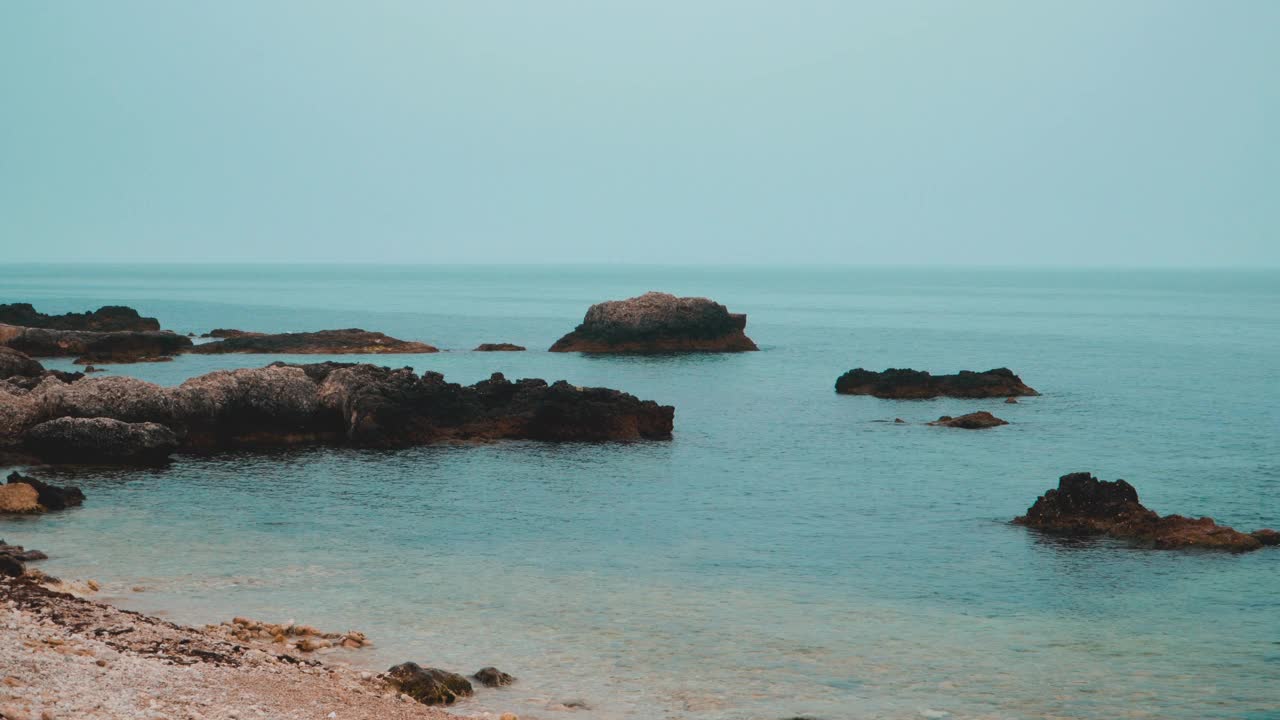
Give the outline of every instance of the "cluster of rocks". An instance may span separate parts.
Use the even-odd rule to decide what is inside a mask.
[[[81,505],[85,499],[83,492],[78,488],[70,486],[62,487],[45,483],[35,478],[24,476],[15,471],[8,476],[6,484],[0,486],[0,513],[26,514],[60,510]]]
[[[323,632],[311,626],[298,624],[291,620],[279,624],[263,622],[237,616],[232,621],[214,625],[207,625],[206,629],[246,643],[263,642],[278,644],[307,653],[333,648],[359,649],[369,644],[365,633],[350,630],[344,633]]]
[[[951,375],[933,375],[926,371],[893,368],[880,372],[856,368],[845,373],[836,380],[835,389],[838,394],[869,395],[884,399],[930,399],[939,397],[980,398],[1032,396],[1040,394],[1027,385],[1008,368],[999,368],[982,372],[964,371]]]
[[[756,344],[745,335],[746,315],[729,313],[725,306],[706,298],[694,297],[679,297],[666,293],[650,292],[630,299],[598,303],[589,308],[582,323],[551,346],[553,352],[624,353],[714,352],[737,352],[758,350]]]
[[[28,550],[21,546],[9,545],[0,538],[0,577],[22,577],[27,571],[25,563],[47,559],[47,554],[37,550]]]
[[[1102,535],[1134,541],[1158,549],[1198,548],[1242,552],[1280,543],[1280,532],[1268,529],[1245,533],[1217,524],[1209,517],[1191,518],[1178,515],[1162,516],[1140,504],[1136,489],[1124,480],[1101,481],[1086,471],[1061,476],[1057,488],[1048,490],[1036,500],[1025,515],[1015,518],[1014,523],[1050,533],[1066,535]]]
[[[430,667],[425,668],[413,662],[405,662],[390,668],[385,675],[387,681],[402,692],[421,703],[429,705],[451,705],[459,699],[474,695],[474,687],[467,678],[457,673]],[[471,676],[483,686],[494,688],[508,686],[515,682],[514,677],[493,667],[485,667]]]

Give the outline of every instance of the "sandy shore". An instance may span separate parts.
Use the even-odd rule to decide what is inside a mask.
[[[456,720],[456,716],[403,697],[379,678],[368,673],[272,651],[269,645],[247,645],[213,631],[192,628],[48,589],[30,577],[0,579],[0,716],[8,720],[150,720],[282,719],[389,720],[411,719]]]

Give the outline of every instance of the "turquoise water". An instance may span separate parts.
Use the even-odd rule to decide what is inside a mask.
[[[1250,272],[640,268],[106,267],[0,267],[0,302],[27,301],[56,312],[124,302],[182,332],[222,328],[295,330],[358,326],[460,352],[375,358],[471,383],[493,372],[620,388],[677,407],[673,442],[601,445],[498,444],[383,452],[328,449],[179,458],[167,469],[68,474],[90,497],[81,509],[34,519],[0,520],[0,537],[50,552],[49,573],[99,579],[116,601],[194,623],[245,615],[367,631],[376,647],[344,658],[376,669],[406,659],[467,671],[492,663],[522,679],[511,689],[485,692],[459,709],[560,718],[555,703],[582,699],[592,708],[572,715],[596,718],[1213,718],[1280,718],[1280,550],[1237,555],[1145,551],[1106,541],[1068,543],[1005,524],[1069,470],[1130,479],[1153,510],[1211,516],[1244,529],[1280,524],[1280,272]],[[596,301],[652,290],[710,296],[749,316],[748,333],[763,351],[741,355],[626,358],[542,353]],[[1009,406],[998,400],[897,402],[833,394],[834,377],[854,367],[910,366],[937,372],[1009,366],[1044,395]],[[169,384],[216,368],[260,366],[275,357],[184,356],[171,363],[112,367],[111,371]],[[1013,424],[983,433],[927,427],[923,421],[982,408]],[[527,344],[533,353],[467,353],[482,341]]]

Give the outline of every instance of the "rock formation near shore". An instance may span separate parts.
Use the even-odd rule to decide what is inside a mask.
[[[261,335],[265,333],[233,329],[218,328],[200,335],[201,338],[214,338],[221,339],[237,337]]]
[[[11,377],[39,377],[45,372],[44,367],[38,362],[23,353],[8,347],[0,346],[0,379],[5,379]]]
[[[353,328],[349,329],[276,334],[245,333],[237,331],[223,331],[226,335],[224,340],[198,345],[192,349],[192,353],[207,354],[240,353],[317,354],[384,354],[391,353],[414,354],[438,352],[438,348],[424,343],[396,339],[382,333]]]
[[[1061,476],[1057,489],[1050,489],[1029,508],[1026,515],[1015,518],[1012,522],[1046,532],[1067,535],[1102,535],[1131,540],[1159,549],[1197,548],[1243,552],[1275,544],[1280,535],[1272,530],[1261,530],[1248,534],[1217,524],[1209,517],[1191,518],[1175,515],[1161,516],[1142,505],[1133,486],[1123,480],[1100,481],[1085,471]]]
[[[1001,419],[986,411],[979,411],[955,417],[942,415],[938,420],[928,423],[929,425],[965,429],[985,429],[1010,424],[1006,421]]]
[[[1020,378],[1007,368],[998,368],[983,372],[963,371],[953,375],[932,375],[928,372],[908,369],[888,369],[881,373],[858,368],[848,371],[836,380],[835,389],[838,394],[869,395],[884,399],[927,399],[943,396],[965,398],[1005,397],[1039,395],[1037,391],[1024,384]]]
[[[27,303],[0,304],[0,324],[46,329],[107,332],[120,331],[160,331],[160,323],[154,318],[143,317],[133,308],[122,306],[104,306],[95,311],[80,313],[68,313],[61,315],[49,315],[36,311],[32,305]]]
[[[516,351],[527,351],[524,346],[508,343],[482,343],[473,350],[476,352],[493,352]]]
[[[625,300],[598,303],[589,308],[582,323],[572,332],[561,338],[549,349],[553,352],[627,353],[635,354],[689,352],[737,352],[758,350],[756,344],[744,334],[746,315],[729,313],[725,306],[705,298],[695,297],[677,297],[666,293],[650,292],[643,295]]]
[[[29,390],[0,381],[0,446],[21,446],[49,461],[153,462],[176,447],[217,449],[327,443],[380,447],[401,447],[451,441],[527,439],[555,442],[670,439],[675,409],[606,388],[580,388],[563,381],[550,384],[536,378],[510,382],[499,373],[470,387],[446,382],[441,374],[360,364],[328,362],[298,365],[275,363],[264,368],[218,371],[190,379],[170,389],[130,377],[86,377],[67,383],[48,376]]]
[[[33,328],[0,324],[0,344],[34,357],[59,357],[64,356],[81,357],[94,363],[131,362],[143,358],[153,358],[183,352],[191,348],[192,344],[189,338],[174,333],[161,331],[88,331]]]
[[[7,481],[8,485],[19,484],[29,485],[37,491],[37,502],[46,510],[55,511],[81,505],[85,501],[85,496],[79,488],[71,486],[57,486],[45,483],[35,478],[22,475],[15,471],[8,476]]]
[[[515,677],[496,668],[496,667],[489,666],[481,669],[472,675],[473,679],[477,680],[483,686],[492,688],[508,686],[515,682]]]
[[[391,668],[387,674],[388,681],[402,692],[421,703],[429,705],[449,705],[464,697],[471,697],[475,692],[470,682],[460,674],[434,668],[423,668],[415,663],[407,662]]]

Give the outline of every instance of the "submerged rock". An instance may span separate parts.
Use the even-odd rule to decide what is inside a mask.
[[[1014,519],[1013,523],[1052,533],[1074,535],[1103,535],[1137,541],[1158,549],[1202,548],[1235,551],[1251,551],[1263,546],[1259,533],[1266,535],[1275,531],[1261,530],[1251,535],[1217,524],[1209,517],[1191,518],[1175,515],[1161,516],[1142,505],[1133,486],[1123,480],[1100,481],[1089,473],[1081,472],[1061,476],[1057,489],[1050,489],[1031,506],[1025,515]]]
[[[515,351],[526,351],[525,347],[509,343],[483,343],[475,348],[474,351],[479,352],[492,352]]]
[[[50,463],[100,462],[149,464],[164,461],[178,446],[178,438],[170,428],[154,422],[128,423],[106,417],[84,418],[63,417],[38,424],[27,431],[23,444],[29,451]]]
[[[1008,422],[985,411],[979,411],[956,417],[942,415],[938,420],[928,423],[928,425],[967,429],[985,429],[1009,424]]]
[[[229,336],[224,340],[194,346],[193,352],[201,354],[246,353],[313,354],[375,354],[396,353],[413,354],[438,352],[437,348],[424,343],[400,340],[381,333],[352,328],[348,329],[276,334],[243,333]]]
[[[889,369],[883,372],[875,372],[859,368],[846,372],[837,379],[835,385],[836,392],[841,394],[868,395],[884,399],[927,399],[943,396],[966,398],[1037,395],[1037,391],[1024,384],[1020,378],[1007,368],[998,368],[983,372],[963,371],[953,375],[932,375],[928,372],[908,369]]]
[[[515,682],[515,677],[499,670],[494,667],[490,666],[478,670],[472,677],[479,682],[482,686],[493,688],[511,685]]]
[[[460,698],[473,696],[474,692],[472,685],[466,678],[458,674],[434,668],[423,668],[411,661],[393,667],[388,671],[387,678],[390,684],[419,702],[428,705],[451,705]]]
[[[135,310],[125,306],[104,306],[95,311],[80,313],[68,313],[61,315],[49,315],[37,312],[31,304],[23,303],[0,304],[0,323],[25,327],[61,330],[80,330],[104,332],[119,331],[156,331],[160,329],[160,323],[154,318],[143,317]]]
[[[0,324],[0,344],[14,349],[33,357],[56,357],[67,356],[89,358],[94,362],[127,362],[142,358],[167,356],[187,351],[192,345],[190,338],[170,332],[152,331],[114,331],[106,332],[31,328]]]
[[[25,484],[34,488],[37,492],[39,504],[49,511],[61,510],[71,507],[81,505],[85,499],[83,492],[77,487],[69,486],[61,487],[45,483],[37,479],[22,475],[15,471],[10,474],[7,479],[7,484]]]
[[[591,306],[580,325],[572,332],[561,338],[549,349],[553,352],[629,353],[711,352],[737,352],[758,350],[757,345],[744,334],[746,315],[729,313],[726,307],[707,298],[693,297],[677,297],[667,293],[651,292],[626,300],[602,302]]]
[[[43,367],[38,361],[34,360],[23,353],[8,347],[0,346],[0,379],[12,377],[41,377],[45,371]]]

